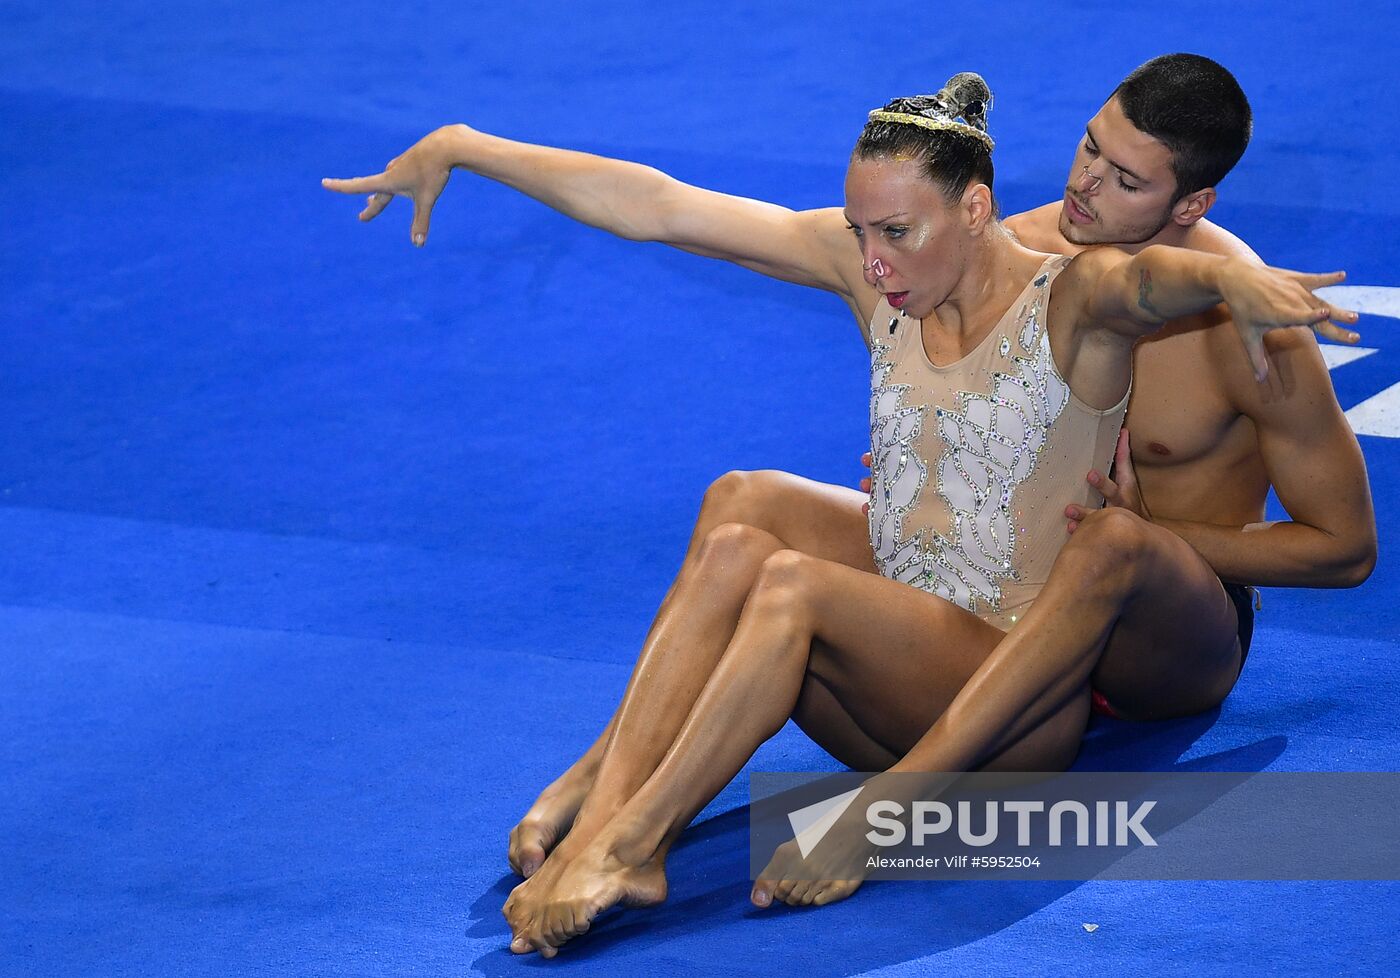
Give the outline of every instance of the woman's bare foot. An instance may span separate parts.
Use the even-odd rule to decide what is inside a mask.
[[[664,850],[639,865],[628,864],[614,854],[611,846],[601,836],[569,863],[558,876],[543,899],[528,898],[516,904],[511,951],[522,954],[538,950],[544,958],[553,957],[563,943],[587,931],[596,917],[613,906],[644,907],[662,903],[667,895],[667,882],[664,871]]]
[[[570,830],[596,775],[596,765],[575,765],[544,790],[517,825],[509,833],[508,860],[513,871],[527,880],[543,865],[548,855]]]
[[[527,926],[535,909],[547,899],[554,885],[572,860],[578,849],[583,847],[580,840],[574,837],[561,842],[529,877],[514,887],[502,907],[502,913],[513,933],[519,933]],[[573,846],[577,842],[581,845]]]
[[[595,837],[608,826],[613,812],[604,812],[601,807],[591,812],[585,812],[573,821],[573,827],[528,878],[514,888],[502,908],[502,912],[514,933],[518,934],[526,927],[535,910],[547,900],[555,884],[574,859],[590,849]]]

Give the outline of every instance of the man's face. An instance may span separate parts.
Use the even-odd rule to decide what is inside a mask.
[[[1106,244],[1135,244],[1150,240],[1171,221],[1176,195],[1176,179],[1171,167],[1171,153],[1162,142],[1134,128],[1114,97],[1087,123],[1086,132],[1077,149],[1067,183],[1059,224],[1060,233],[1070,242],[1079,245]]]

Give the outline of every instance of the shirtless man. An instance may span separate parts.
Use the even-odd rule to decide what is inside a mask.
[[[1178,363],[1189,363],[1200,404],[1151,406],[1165,418],[1181,415],[1173,434],[1140,432],[1136,442],[1157,441],[1199,473],[1194,490],[1150,482],[1146,496],[1162,515],[1195,517],[1200,554],[1177,536],[1117,509],[1085,519],[1032,610],[986,660],[937,726],[943,730],[991,725],[979,743],[1000,743],[1033,699],[1058,709],[1045,687],[1079,691],[1091,669],[1098,689],[1127,716],[1168,716],[1208,709],[1228,693],[1240,666],[1236,611],[1211,566],[1227,578],[1264,584],[1343,585],[1364,579],[1374,558],[1374,532],[1360,453],[1334,400],[1315,342],[1305,332],[1271,344],[1271,380],[1251,399],[1230,391],[1227,370],[1248,370],[1233,331],[1211,330],[1212,339],[1198,343],[1182,328],[1165,342],[1185,341]],[[663,241],[686,250],[731,260],[775,277],[841,292],[831,270],[850,255],[850,233],[839,208],[800,213],[684,186],[646,167],[496,140],[458,156],[459,130],[434,133],[375,178],[326,183],[332,190],[374,192],[361,219],[372,219],[399,193],[414,198],[413,240],[425,242],[429,214],[454,165],[500,180],[582,221],[630,238]],[[1171,242],[1253,258],[1251,252],[1221,230],[1198,225],[1214,199],[1213,185],[1243,152],[1247,114],[1232,157],[1203,183],[1176,185],[1185,156],[1128,121],[1118,94],[1090,124],[1094,144],[1082,146],[1073,171],[1071,233],[1134,245]],[[707,492],[681,575],[698,573],[700,545],[723,523],[765,530],[791,550],[855,564],[870,561],[861,493],[777,473],[731,473]],[[529,876],[572,823],[615,728],[612,721],[589,751],[543,794],[511,835],[511,865]],[[1208,106],[1219,100],[1198,75],[1224,72],[1203,59],[1189,59],[1186,67],[1138,77],[1169,104],[1193,96]],[[872,770],[891,764],[860,730],[850,730],[851,750],[833,752],[856,767]],[[1260,520],[1270,477],[1296,522],[1244,531]],[[819,899],[811,887],[759,881],[754,901]],[[668,594],[648,637],[645,656],[679,627]],[[1154,383],[1150,375],[1137,381],[1139,414],[1154,392],[1182,389],[1170,376]],[[1053,210],[1012,220],[1021,235],[1058,224]],[[1027,639],[1055,653],[1035,656],[1037,671],[1013,667]],[[947,770],[966,770],[981,762],[942,750]],[[1127,501],[1132,490],[1099,480],[1109,499]],[[1214,497],[1219,482],[1228,481],[1241,495]],[[971,699],[980,701],[982,717],[972,722]],[[1177,493],[1170,507],[1154,492]],[[1010,676],[1019,690],[999,690]],[[1203,387],[1208,370],[1219,382]]]
[[[1092,676],[1099,710],[1145,720],[1213,707],[1233,684],[1232,665],[1213,678],[1191,652],[1220,634],[1220,623],[1181,632],[1174,615],[1195,619],[1224,606],[1219,585],[1202,578],[1202,562],[1223,581],[1252,586],[1354,587],[1369,577],[1377,555],[1376,527],[1363,455],[1332,390],[1328,370],[1309,329],[1274,331],[1265,341],[1272,369],[1262,383],[1246,383],[1247,364],[1227,342],[1231,332],[1186,319],[1136,345],[1134,389],[1113,480],[1095,471],[1087,477],[1119,511],[1089,514],[1074,505],[1066,509],[1071,531],[1106,520],[1114,527],[1093,537],[1111,536],[1125,564],[1110,584],[1122,608]],[[1194,153],[1187,147],[1196,119],[1191,92],[1207,107],[1237,107],[1248,137],[1249,110],[1232,77],[1207,59],[1172,54],[1149,62],[1130,75],[1085,129],[1062,200],[1013,217],[1006,223],[1028,247],[1072,255],[1104,243],[1134,254],[1153,243],[1259,260],[1238,237],[1204,218],[1216,198],[1215,185],[1229,167],[1227,129]],[[1291,519],[1263,523],[1270,485]],[[1251,621],[1240,622],[1240,666],[1247,651]],[[1228,314],[1220,307],[1209,320],[1222,323]],[[1096,547],[1102,540],[1075,540]],[[1238,611],[1252,620],[1247,604]]]

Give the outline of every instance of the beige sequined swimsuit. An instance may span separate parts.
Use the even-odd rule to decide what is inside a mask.
[[[1067,534],[1063,508],[1071,502],[1096,507],[1102,501],[1084,479],[1091,467],[1107,473],[1129,398],[1104,411],[1088,407],[1070,391],[1053,360],[1046,324],[1051,284],[1071,259],[1057,256],[1046,261],[980,346],[955,363],[941,368],[928,361],[920,321],[896,313],[882,298],[871,321],[871,405],[872,485],[868,527],[875,561],[883,575],[948,599],[1003,630],[1012,627],[1036,597]]]

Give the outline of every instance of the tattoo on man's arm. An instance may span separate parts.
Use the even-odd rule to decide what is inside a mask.
[[[1165,321],[1168,317],[1159,310],[1152,302],[1150,297],[1153,289],[1151,271],[1143,268],[1140,272],[1138,306],[1151,315]]]

